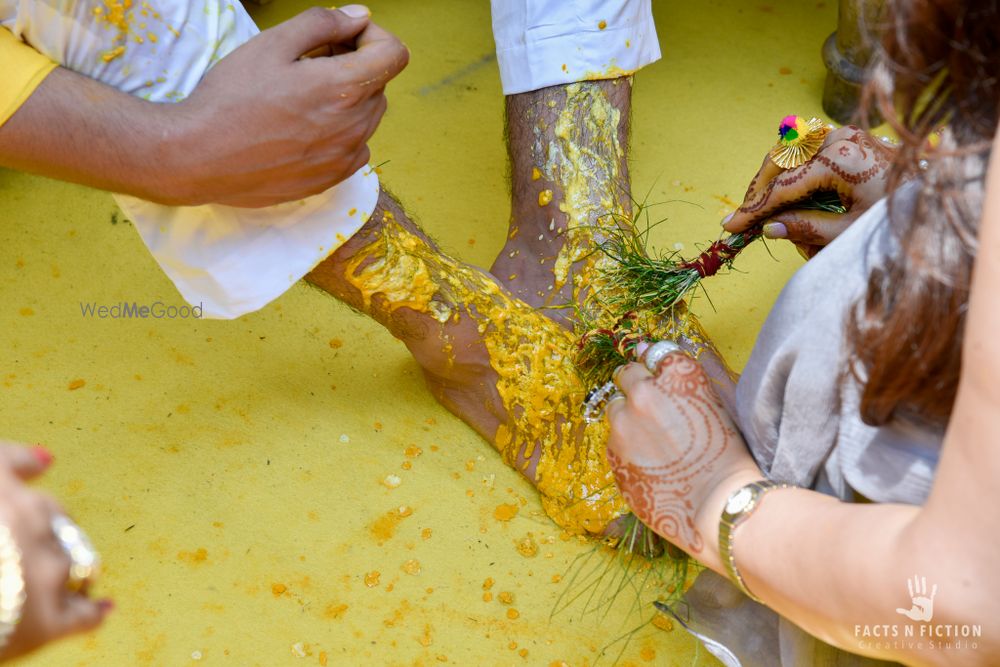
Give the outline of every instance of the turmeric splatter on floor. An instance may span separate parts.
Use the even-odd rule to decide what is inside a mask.
[[[533,537],[530,534],[515,542],[518,553],[527,558],[531,558],[537,556],[539,548]]]
[[[653,619],[652,624],[656,627],[667,632],[671,632],[674,628],[672,620],[669,619],[662,615],[658,615]]]
[[[499,504],[494,511],[494,518],[499,521],[504,522],[512,520],[519,513],[519,506],[515,504]]]
[[[78,379],[71,380],[68,384],[68,389],[71,391],[76,390],[85,386],[86,382],[84,379]]]
[[[413,510],[403,505],[402,507],[388,511],[369,525],[369,531],[379,545],[383,544],[390,539],[395,536],[396,531],[401,522],[413,514]]]
[[[350,607],[346,604],[336,604],[332,603],[327,605],[323,612],[323,616],[328,619],[335,620],[340,619]]]
[[[207,561],[208,553],[205,548],[199,548],[194,551],[180,551],[177,555],[177,559],[194,565],[201,564]]]

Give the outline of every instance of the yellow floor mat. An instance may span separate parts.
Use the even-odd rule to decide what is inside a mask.
[[[23,665],[436,665],[595,665],[707,665],[715,662],[681,630],[636,625],[650,610],[634,610],[635,593],[626,592],[608,614],[584,614],[584,600],[553,617],[556,601],[568,588],[561,576],[593,546],[564,539],[544,516],[530,486],[504,466],[488,445],[432,401],[404,347],[373,323],[301,284],[261,311],[236,321],[104,320],[83,317],[80,303],[182,302],[107,194],[35,177],[0,171],[0,307],[3,313],[0,421],[4,437],[50,445],[57,462],[43,483],[89,531],[106,560],[100,593],[114,596],[119,607],[102,631],[45,649]],[[818,115],[824,72],[819,53],[822,40],[835,28],[836,2],[712,0],[655,3],[665,59],[636,76],[632,151],[635,194],[660,203],[653,215],[669,219],[653,234],[656,245],[692,252],[719,233],[718,220],[738,202],[786,114]],[[487,266],[503,243],[507,214],[501,96],[484,0],[373,0],[374,19],[398,33],[412,50],[412,65],[390,86],[390,109],[373,143],[373,161],[385,163],[383,179],[441,244],[464,260]],[[790,247],[757,244],[736,262],[740,272],[712,279],[695,309],[735,365],[741,366],[779,289],[801,262]],[[253,11],[261,25],[271,25],[308,6],[297,0],[279,0]],[[514,519],[500,523],[493,514],[501,503],[519,507]],[[519,552],[516,542],[530,535],[539,548],[532,558]],[[392,489],[382,483],[392,474],[402,482]],[[615,640],[632,631],[625,651]]]

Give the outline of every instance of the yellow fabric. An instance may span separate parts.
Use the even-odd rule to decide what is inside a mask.
[[[6,28],[0,28],[0,62],[4,63],[0,71],[0,125],[4,124],[21,106],[50,72],[58,66],[56,64],[17,38]]]

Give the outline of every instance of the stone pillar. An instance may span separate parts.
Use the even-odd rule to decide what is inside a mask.
[[[839,0],[838,28],[825,42],[822,49],[824,62],[828,71],[823,96],[823,108],[830,118],[841,124],[857,121],[862,86],[866,79],[867,69],[874,53],[877,38],[875,27],[884,7],[884,0]],[[881,122],[877,116],[868,120],[873,126]]]

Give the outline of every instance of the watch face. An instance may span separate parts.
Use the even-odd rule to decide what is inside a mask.
[[[731,495],[728,500],[725,509],[728,514],[735,514],[744,511],[750,504],[753,498],[753,492],[749,487],[744,487]]]

